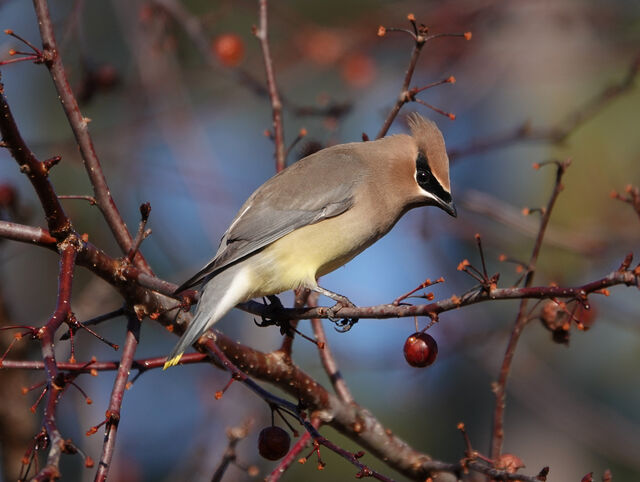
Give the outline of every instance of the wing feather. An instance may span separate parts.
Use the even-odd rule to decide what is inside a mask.
[[[348,210],[353,203],[354,186],[361,181],[361,170],[354,163],[361,162],[347,144],[325,149],[296,163],[270,179],[257,189],[245,203],[222,238],[216,256],[197,273],[178,288],[176,293],[196,286],[206,281],[234,263],[265,247],[298,228],[336,216]],[[331,169],[332,176],[326,176],[326,169]],[[351,175],[342,175],[346,167]],[[324,182],[317,181],[322,178]]]

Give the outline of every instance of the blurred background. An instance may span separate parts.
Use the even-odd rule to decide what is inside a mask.
[[[289,1],[269,3],[269,33],[277,81],[285,102],[284,128],[288,146],[303,127],[309,134],[290,150],[289,163],[320,147],[375,136],[398,95],[413,45],[407,34],[375,35],[379,26],[409,28],[409,12],[434,33],[472,31],[472,41],[456,38],[436,39],[425,46],[411,85],[417,87],[454,75],[458,82],[425,91],[418,97],[456,115],[455,122],[416,103],[404,106],[390,133],[406,132],[405,115],[415,110],[438,122],[450,151],[527,125],[536,130],[563,126],[568,116],[607,86],[622,81],[640,48],[640,4],[635,1],[534,0],[517,1]],[[150,201],[152,234],[141,248],[157,275],[178,284],[209,260],[228,224],[249,194],[274,173],[273,144],[263,133],[272,126],[262,55],[250,27],[258,22],[256,1],[87,1],[50,1],[62,55],[92,133],[112,194],[129,226],[136,229],[139,204]],[[584,284],[615,270],[629,250],[640,256],[640,222],[630,207],[610,197],[610,191],[640,184],[640,90],[632,90],[611,102],[561,143],[525,141],[452,160],[451,183],[459,214],[456,220],[435,209],[415,210],[404,217],[389,235],[343,268],[323,278],[323,285],[363,306],[390,302],[428,278],[445,277],[446,283],[431,288],[437,299],[463,293],[477,283],[455,268],[464,257],[480,267],[473,234],[481,233],[490,274],[500,272],[500,286],[509,286],[520,277],[515,264],[498,261],[501,254],[526,262],[530,255],[539,215],[524,216],[520,210],[545,205],[553,187],[554,168],[534,170],[531,164],[551,159],[572,159],[539,262],[535,284]],[[553,342],[549,331],[536,321],[528,325],[517,350],[508,389],[504,451],[519,455],[532,475],[548,464],[552,481],[578,480],[592,470],[597,481],[608,467],[616,481],[640,480],[639,296],[634,288],[614,287],[610,296],[591,296],[591,329],[571,332],[568,346]],[[364,320],[344,335],[326,326],[330,344],[353,395],[396,434],[436,459],[453,462],[463,457],[464,444],[455,424],[464,421],[475,449],[488,453],[494,400],[492,390],[517,311],[517,302],[501,301],[447,313],[429,331],[439,343],[437,363],[423,370],[409,367],[401,348],[414,329],[414,319]],[[209,480],[227,445],[225,430],[253,419],[251,434],[237,446],[241,464],[258,464],[262,478],[276,465],[260,459],[256,449],[257,434],[270,420],[269,408],[240,385],[233,386],[218,402],[214,398],[229,376],[206,364],[144,373],[125,394],[111,481]],[[63,159],[50,176],[59,194],[92,194],[81,160],[46,68],[23,62],[1,67],[3,86],[24,138],[41,160],[59,154]],[[0,247],[3,324],[42,325],[54,309],[58,258],[52,252],[4,240]],[[39,428],[41,414],[28,412],[39,390],[22,395],[21,388],[42,381],[43,374],[2,370],[0,374],[1,480],[14,480],[26,447]],[[88,406],[79,392],[68,391],[58,409],[61,431],[97,461],[103,443],[100,433],[87,438],[84,432],[103,419],[115,374],[106,372],[77,379],[94,402]],[[45,226],[34,192],[7,152],[0,152],[0,184],[15,197],[3,216],[27,224]],[[115,290],[85,271],[77,270],[72,307],[81,321],[120,307],[121,300]],[[277,328],[256,328],[248,314],[235,310],[217,326],[228,335],[265,352],[277,348],[282,340]],[[120,253],[97,209],[82,200],[63,201],[77,229],[114,257]],[[36,21],[30,1],[0,0],[0,25],[40,45]],[[283,480],[348,480],[357,470],[325,449],[326,470],[318,473],[314,463],[294,466]],[[156,323],[144,320],[137,358],[166,355],[177,339]],[[330,386],[312,343],[295,339],[293,360],[325,386]],[[76,359],[119,360],[119,353],[79,332]],[[64,457],[63,480],[92,480],[78,457]],[[126,322],[120,318],[102,324],[97,331],[114,343],[123,344]],[[10,352],[8,359],[38,359],[37,347],[23,341]],[[0,39],[0,60],[6,60],[10,48],[26,49],[6,35]],[[382,463],[365,456],[364,462],[397,480],[405,480]],[[356,450],[356,446],[329,428],[322,433],[345,448]],[[251,480],[245,471],[231,466],[224,480]],[[69,357],[68,341],[57,345],[59,360]],[[0,353],[9,345],[11,334],[0,331]],[[308,322],[300,323],[301,331],[311,334]]]

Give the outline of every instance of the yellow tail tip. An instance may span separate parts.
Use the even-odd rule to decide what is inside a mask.
[[[178,364],[180,360],[183,355],[183,353],[181,353],[166,361],[163,367],[163,371],[170,367]]]

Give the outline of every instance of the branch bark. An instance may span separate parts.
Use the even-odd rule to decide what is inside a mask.
[[[139,342],[140,328],[140,321],[131,313],[127,313],[128,320],[126,337],[122,355],[118,368],[107,411],[107,422],[105,425],[105,434],[101,458],[95,478],[95,482],[102,482],[106,481],[111,467],[111,462],[115,449],[116,435],[121,416],[121,407],[131,368],[134,361],[135,352]]]
[[[268,38],[267,5],[267,0],[259,0],[259,26],[255,32],[256,37],[259,39],[263,54],[268,89],[272,107],[276,166],[276,171],[279,172],[284,169],[286,165],[283,124],[282,119],[282,104],[276,83]]]
[[[496,398],[494,412],[494,417],[491,447],[491,458],[497,461],[501,454],[504,437],[504,415],[506,399],[506,385],[510,373],[511,365],[520,336],[529,319],[526,311],[529,299],[523,298],[520,303],[515,323],[511,333],[501,367],[498,380],[494,390]],[[562,179],[570,162],[557,162],[556,176],[554,188],[543,214],[538,232],[527,268],[524,287],[529,288],[532,284],[536,269],[537,262],[551,214],[562,188]]]
[[[88,127],[88,119],[83,116],[68,80],[55,37],[53,25],[50,14],[47,0],[33,0],[36,15],[43,45],[43,53],[45,64],[49,70],[63,109],[73,132],[82,157],[87,174],[93,187],[96,202],[113,234],[123,254],[128,253],[131,248],[133,240],[126,226],[112,197],[91,137]],[[136,253],[135,264],[147,272],[151,272],[150,268],[141,253]]]

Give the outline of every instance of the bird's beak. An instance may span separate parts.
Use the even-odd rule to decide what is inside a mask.
[[[457,217],[457,212],[456,207],[453,201],[448,202],[448,203],[440,199],[437,199],[437,206],[453,217]]]

